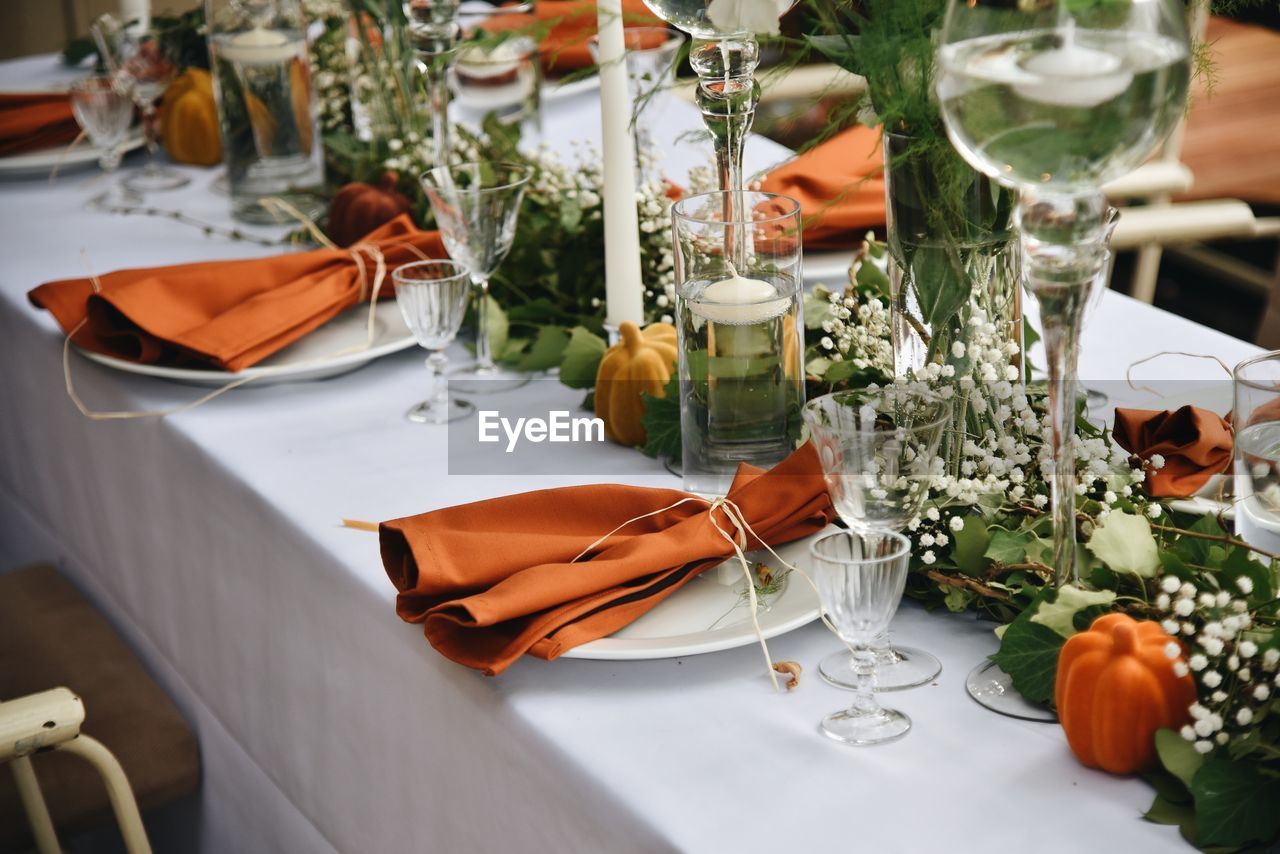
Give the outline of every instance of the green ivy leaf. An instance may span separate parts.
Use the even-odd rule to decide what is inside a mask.
[[[1077,632],[1073,620],[1077,613],[1093,606],[1110,605],[1116,599],[1116,592],[1108,590],[1090,591],[1074,585],[1065,585],[1058,589],[1056,598],[1051,602],[1046,599],[1029,619],[1034,623],[1047,627],[1066,639]]]
[[[986,557],[1005,565],[1025,562],[1029,559],[1028,550],[1034,544],[1038,544],[1037,538],[1031,532],[1023,530],[1015,531],[1009,531],[1002,529],[995,529],[991,534],[990,543],[985,552]]]
[[[974,515],[964,516],[964,526],[958,531],[953,532],[951,555],[957,567],[968,575],[977,576],[985,572],[988,562],[985,555],[991,540],[985,523],[981,517]]]
[[[859,266],[855,276],[855,282],[860,288],[869,294],[884,299],[889,299],[891,291],[891,284],[887,275],[880,267],[869,260],[864,260]]]
[[[1211,758],[1195,773],[1191,787],[1195,800],[1197,839],[1201,845],[1217,845],[1238,846],[1253,842],[1269,842],[1280,832],[1280,811],[1275,808],[1280,802],[1280,779],[1264,774],[1257,763]]]
[[[1205,762],[1205,756],[1196,752],[1192,744],[1184,739],[1175,731],[1167,728],[1158,730],[1155,734],[1154,739],[1157,755],[1164,768],[1190,790],[1194,776]]]
[[[571,388],[590,388],[594,387],[599,365],[607,348],[606,341],[580,325],[572,329],[562,357],[559,374],[560,381]]]
[[[916,247],[908,262],[912,282],[916,291],[923,318],[932,328],[947,322],[965,303],[969,296],[970,289],[962,274],[958,258],[953,257],[955,249],[942,246],[921,245]]]
[[[1055,631],[1030,619],[1035,609],[1034,604],[1011,623],[1001,639],[1000,649],[991,659],[1011,677],[1014,687],[1030,702],[1048,703],[1052,702],[1058,657],[1065,639]]]
[[[494,297],[486,294],[484,298],[487,302],[488,314],[488,329],[491,352],[497,354],[505,353],[509,331],[509,323],[506,313]]]
[[[645,405],[642,423],[646,432],[646,443],[640,450],[648,456],[656,458],[665,457],[678,464],[682,458],[682,449],[679,396],[679,382],[678,375],[673,374],[664,390],[664,397],[655,397],[646,393],[642,395]]]
[[[1118,572],[1128,572],[1144,578],[1154,577],[1161,564],[1156,543],[1148,521],[1144,516],[1114,511],[1096,526],[1087,544],[1087,548],[1110,568]]]
[[[528,352],[519,363],[520,369],[526,371],[544,371],[560,365],[570,335],[562,328],[553,326],[544,326],[539,329],[536,337]]]

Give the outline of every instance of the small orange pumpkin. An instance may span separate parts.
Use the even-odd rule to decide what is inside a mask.
[[[222,152],[220,132],[212,79],[208,71],[191,67],[172,82],[165,91],[162,103],[161,134],[167,154],[176,162],[209,166],[222,162]]]
[[[1165,649],[1175,641],[1154,621],[1136,621],[1123,613],[1110,613],[1097,618],[1088,629],[1069,638],[1061,650],[1056,674],[1055,691],[1059,717],[1070,746],[1080,763],[1117,774],[1129,774],[1152,766],[1155,758],[1154,733],[1161,728],[1177,729],[1189,721],[1189,706],[1197,699],[1196,686],[1190,675],[1178,677]]]
[[[334,197],[330,206],[327,228],[328,235],[340,246],[351,246],[370,232],[401,214],[411,210],[412,204],[408,198],[396,190],[398,175],[394,172],[386,172],[376,187],[358,182],[347,184]]]
[[[646,439],[646,432],[642,423],[644,404],[643,393],[662,398],[677,361],[677,334],[673,325],[661,323],[650,324],[642,331],[632,322],[622,322],[619,327],[620,341],[606,352],[598,368],[595,389],[595,412],[604,422],[606,435],[615,441],[630,446],[642,445]]]

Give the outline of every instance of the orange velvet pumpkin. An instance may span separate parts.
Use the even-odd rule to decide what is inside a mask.
[[[595,411],[604,423],[606,435],[611,439],[625,445],[635,446],[645,444],[646,431],[642,422],[645,407],[643,393],[662,398],[678,360],[677,330],[671,325],[663,323],[650,324],[641,331],[633,322],[625,321],[619,325],[620,341],[605,352],[598,369],[595,390]]]
[[[1125,614],[1115,613],[1099,616],[1088,629],[1069,638],[1061,650],[1056,674],[1055,693],[1059,717],[1071,749],[1082,764],[1118,774],[1128,774],[1150,767],[1155,760],[1154,733],[1161,728],[1177,729],[1189,721],[1189,706],[1197,699],[1196,686],[1190,675],[1178,677],[1166,650],[1170,643],[1178,643],[1154,621],[1136,621]]]
[[[395,189],[399,176],[393,172],[386,172],[376,187],[357,182],[346,185],[335,195],[330,206],[327,228],[328,236],[343,247],[354,244],[370,232],[401,214],[411,210],[412,205],[409,199]]]

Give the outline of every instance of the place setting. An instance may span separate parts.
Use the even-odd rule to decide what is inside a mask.
[[[15,555],[46,553],[65,506],[65,571],[183,710],[204,759],[200,848],[243,851],[252,831],[224,821],[239,810],[286,850],[308,848],[299,825],[341,850],[409,848],[454,812],[480,847],[520,847],[505,820],[476,820],[518,785],[552,824],[528,835],[530,850],[592,850],[591,811],[677,851],[784,846],[782,826],[708,839],[703,823],[670,805],[706,793],[701,810],[725,810],[768,769],[810,768],[796,787],[767,794],[778,816],[844,784],[875,841],[922,779],[987,787],[993,803],[1051,804],[1081,825],[1058,842],[1085,847],[1113,830],[1137,847],[1262,852],[1280,841],[1274,806],[1280,769],[1280,355],[1115,295],[1112,280],[1141,262],[1115,240],[1133,205],[1108,190],[1188,134],[1188,103],[1208,67],[1203,18],[1171,0],[1087,4],[885,0],[542,0],[538,2],[215,0],[174,13],[131,0],[94,21],[66,88],[9,93],[0,61],[0,175],[35,175],[97,163],[91,182],[0,185],[11,218],[39,191],[76,217],[76,235],[30,248],[26,223],[8,249],[23,260],[54,253],[59,274],[17,283],[0,307],[23,337],[8,379],[19,423],[5,467],[34,497],[11,496]],[[81,749],[77,727],[113,696],[77,673],[13,698],[0,671],[0,729],[50,720],[0,754],[29,794],[44,751]],[[857,102],[815,91],[796,111],[817,128],[763,169],[746,147],[773,81],[817,63],[866,81]],[[155,802],[134,746],[118,741],[94,762],[129,772],[110,800],[128,851],[152,850],[137,805]],[[160,224],[203,241],[152,263],[95,268],[94,251],[147,241]],[[948,800],[935,826],[898,827],[906,847],[990,847]],[[37,851],[58,849],[39,793],[20,799]],[[818,815],[798,836],[809,848],[846,840],[848,823]],[[678,169],[668,159],[693,122],[703,165]],[[719,703],[720,723],[671,712],[696,689],[699,715]],[[963,741],[956,755],[991,752],[981,775],[937,747]],[[133,382],[165,392],[163,409],[138,404]],[[1035,822],[1013,816],[1009,840],[1030,840]],[[598,148],[561,133],[587,121]],[[438,844],[469,847],[445,821]],[[555,792],[525,766],[572,784]],[[223,756],[254,756],[253,776]]]

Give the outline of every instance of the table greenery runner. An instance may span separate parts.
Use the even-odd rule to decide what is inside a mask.
[[[1014,367],[1021,355],[1018,342],[973,300],[945,351],[907,378],[895,379],[885,246],[868,240],[843,285],[816,288],[805,297],[805,367],[809,394],[889,383],[927,383],[954,397],[965,414],[945,445],[946,471],[933,486],[925,512],[908,526],[914,549],[909,593],[931,609],[975,612],[1001,626],[997,661],[1029,700],[1051,704],[1058,654],[1066,639],[1111,610],[1158,622],[1186,646],[1185,666],[1194,676],[1199,697],[1187,728],[1155,736],[1161,767],[1146,776],[1158,793],[1147,818],[1180,826],[1188,841],[1210,850],[1261,850],[1280,838],[1280,716],[1274,694],[1280,689],[1280,563],[1230,536],[1219,518],[1178,513],[1143,496],[1144,469],[1162,462],[1130,460],[1081,410],[1077,430],[1077,516],[1082,584],[1055,589],[1051,581],[1044,393]],[[494,310],[494,352],[527,370],[558,369],[562,383],[590,392],[603,352],[603,232],[599,159],[584,151],[579,163],[565,163],[546,151],[521,156],[512,129],[490,122],[482,135],[457,134],[459,157],[524,160],[534,168],[512,256],[491,285],[506,314]],[[394,171],[420,225],[430,226],[430,210],[415,179],[430,159],[399,3],[356,0],[350,5],[309,0],[308,13],[325,28],[311,47],[330,180],[375,182]],[[810,45],[845,66],[866,63],[876,115],[910,121],[921,156],[946,163],[936,109],[918,78],[909,97],[886,83],[874,64],[901,74],[904,56],[918,50],[919,68],[932,62],[931,34],[945,5],[939,0],[885,0],[860,6],[871,14],[857,25],[918,32],[919,38],[888,45],[852,41],[842,29]],[[639,194],[647,319],[670,321],[674,282],[667,186],[651,181]],[[679,400],[672,382],[665,396],[646,399],[644,452],[679,459]],[[188,65],[208,67],[198,11],[156,20]],[[362,139],[356,128],[354,102],[380,101],[373,136]],[[346,52],[352,11],[363,24],[355,57]],[[696,175],[691,190],[710,189],[710,173]],[[842,28],[841,3],[826,21]],[[945,187],[945,173],[931,178]],[[381,33],[381,47],[368,34]]]

